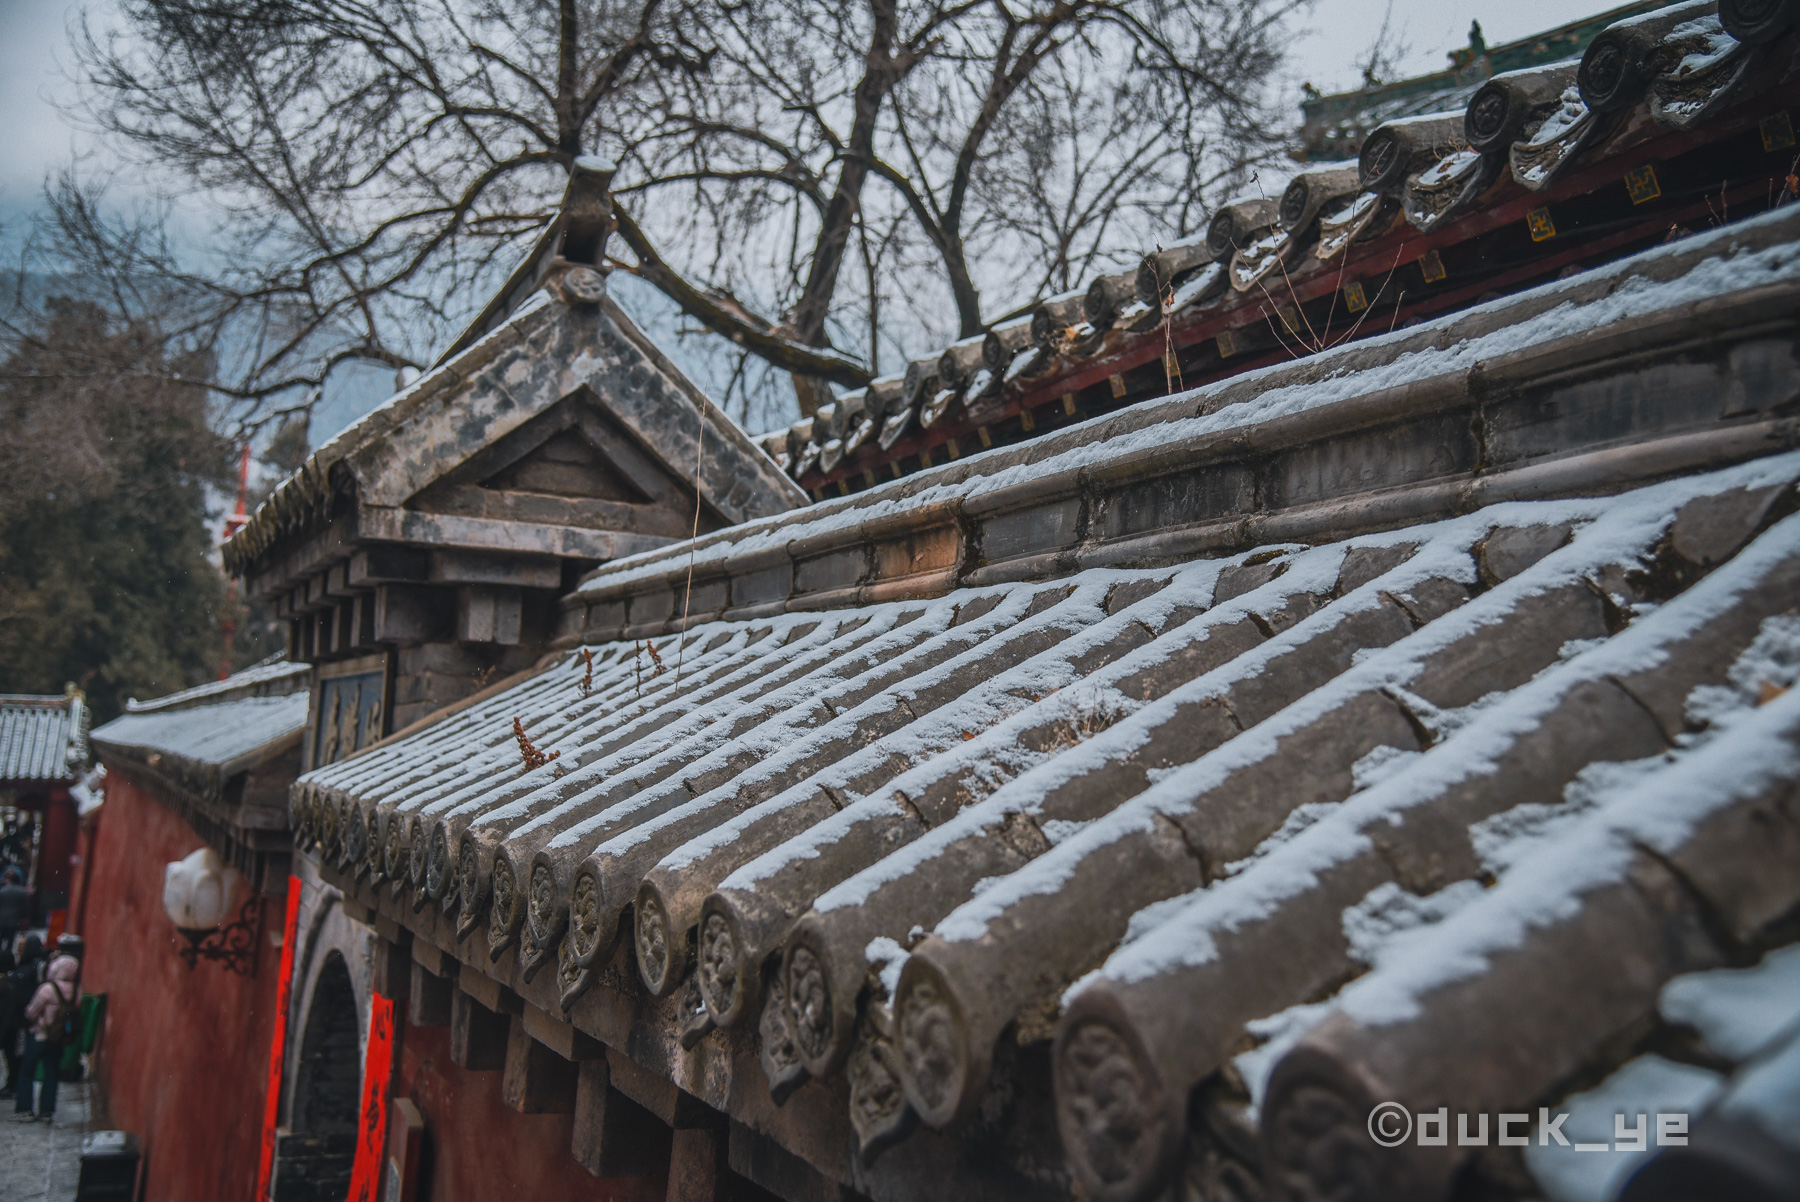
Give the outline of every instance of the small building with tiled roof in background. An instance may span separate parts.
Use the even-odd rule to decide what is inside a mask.
[[[230,541],[225,561],[286,620],[309,700],[262,756],[187,723],[222,694],[128,715],[95,739],[169,824],[108,890],[115,929],[163,862],[204,841],[221,857],[291,755],[285,924],[263,919],[232,1040],[234,1106],[261,1089],[259,1139],[233,1128],[219,1157],[262,1198],[375,1197],[377,1175],[440,1202],[501,1192],[664,1199],[1487,1199],[1598,1202],[1800,1194],[1792,1108],[1800,1049],[1800,212],[1793,115],[1800,98],[1800,9],[1741,0],[1627,9],[1461,65],[1483,76],[1423,82],[1339,161],[1303,165],[1286,191],[1222,204],[1207,230],[752,441],[716,412],[606,297],[607,172],[578,167],[559,222],[438,368],[322,450]],[[179,1166],[183,1137],[165,1132],[149,1198],[222,1196]],[[113,1041],[114,1065],[152,1062],[144,1034]],[[111,1069],[149,1114],[146,1078]],[[176,1006],[205,991],[164,973]]]
[[[1469,45],[1449,53],[1450,66],[1439,72],[1393,81],[1370,80],[1358,90],[1322,95],[1311,89],[1301,103],[1302,119],[1297,139],[1299,155],[1304,161],[1325,162],[1356,158],[1367,135],[1388,121],[1425,114],[1451,112],[1465,107],[1478,89],[1496,75],[1579,58],[1596,36],[1617,22],[1666,7],[1655,0],[1640,0],[1504,44],[1488,46],[1476,21],[1471,27]]]
[[[33,894],[32,925],[44,925],[60,933],[69,904],[72,864],[78,844],[79,792],[89,765],[89,711],[81,692],[71,685],[62,696],[0,695],[0,795],[13,812],[9,823],[7,855],[20,857]]]
[[[311,667],[281,657],[214,682],[151,701],[130,700],[125,713],[92,732],[94,751],[109,767],[109,787],[116,796],[122,781],[158,797],[258,888],[278,887],[288,873],[291,847],[286,818],[286,788],[300,770],[300,754],[309,705]]]
[[[163,698],[128,702],[126,712],[92,732],[93,751],[107,769],[104,805],[87,818],[86,862],[70,924],[87,942],[82,989],[107,996],[103,1029],[89,1064],[103,1085],[106,1123],[136,1134],[148,1154],[147,1196],[216,1197],[217,1180],[255,1180],[264,1074],[240,1066],[266,1064],[274,1025],[285,899],[293,866],[284,795],[298,771],[312,675],[309,666],[280,659]],[[218,929],[182,931],[169,918],[170,867],[204,851],[212,856],[211,885],[220,890]],[[174,1065],[240,1065],[236,1071],[183,1072]]]

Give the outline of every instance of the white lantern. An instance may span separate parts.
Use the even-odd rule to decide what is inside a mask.
[[[165,910],[176,927],[185,930],[205,930],[220,926],[230,917],[232,904],[241,875],[237,870],[226,865],[212,848],[203,847],[181,860],[167,865],[165,869],[163,900]]]

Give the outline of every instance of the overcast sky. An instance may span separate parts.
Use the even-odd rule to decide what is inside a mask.
[[[67,160],[73,148],[72,133],[49,100],[53,91],[62,91],[61,72],[68,66],[65,26],[67,12],[76,6],[56,0],[0,0],[0,207],[0,220],[10,221],[22,207],[28,207],[39,190],[45,171]]]

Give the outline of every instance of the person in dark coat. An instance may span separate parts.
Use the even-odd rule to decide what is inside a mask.
[[[22,874],[16,865],[8,865],[0,876],[0,943],[10,949],[19,929],[25,924],[29,914],[29,893]]]
[[[7,1070],[7,1081],[0,1097],[14,1097],[19,1080],[19,1073],[26,1035],[26,1011],[33,996],[42,982],[45,964],[42,942],[36,934],[27,936],[20,947],[16,967],[6,975],[5,1004],[0,1010],[0,1049],[4,1054]]]

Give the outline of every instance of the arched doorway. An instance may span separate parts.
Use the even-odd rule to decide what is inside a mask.
[[[273,1194],[275,1202],[312,1202],[316,1199],[342,1199],[348,1193],[359,1114],[361,1078],[360,1028],[356,999],[348,967],[340,951],[328,951],[315,981],[302,1029],[300,1049],[294,1072],[288,1128],[278,1150]]]

